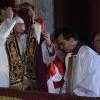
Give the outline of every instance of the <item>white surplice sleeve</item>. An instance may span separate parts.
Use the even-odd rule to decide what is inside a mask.
[[[43,62],[47,65],[51,64],[54,60],[56,56],[54,45],[52,43],[51,47],[48,46],[45,40],[42,44],[41,49],[42,50]]]
[[[100,56],[91,49],[89,47],[85,46],[83,46],[80,50],[78,54],[77,61],[77,65],[76,63],[77,69],[78,70],[76,74],[77,74],[76,77],[77,77],[77,81],[74,88],[74,93],[79,96],[95,97],[99,97],[98,96],[100,97],[100,69],[99,71],[100,67]]]
[[[6,52],[5,43],[6,39],[10,33],[10,32],[14,26],[16,22],[14,21],[10,23],[7,24],[5,21],[1,24],[0,29],[0,58],[1,56],[0,63],[0,87],[9,87],[9,68],[8,57],[6,56],[8,56]]]
[[[5,20],[0,26],[0,44],[3,43],[5,43],[6,39],[9,35],[16,23],[16,21],[15,20],[7,21],[9,19],[5,19]]]

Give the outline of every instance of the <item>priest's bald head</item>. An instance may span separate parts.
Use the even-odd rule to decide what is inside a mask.
[[[24,20],[20,17],[15,17],[14,20],[16,21],[15,30],[17,33],[23,33],[25,31],[25,27]]]

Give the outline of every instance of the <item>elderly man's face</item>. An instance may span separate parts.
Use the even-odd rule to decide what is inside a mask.
[[[35,20],[35,11],[32,11],[34,10],[30,7],[26,8],[28,9],[28,15],[34,17]]]
[[[6,18],[13,18],[14,14],[12,8],[10,7],[8,7],[5,12]]]
[[[97,34],[94,39],[94,46],[97,53],[100,54],[100,34]]]
[[[23,33],[24,32],[26,28],[25,29],[25,24],[23,23],[17,23],[15,27],[16,32],[19,33]]]
[[[62,44],[63,40],[64,39],[62,34],[60,34],[57,39],[58,44]]]

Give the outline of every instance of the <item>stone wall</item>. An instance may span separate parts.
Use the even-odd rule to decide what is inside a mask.
[[[51,34],[54,32],[54,2],[53,1],[55,0],[37,0],[37,16],[42,16],[45,23],[45,27],[47,31]]]

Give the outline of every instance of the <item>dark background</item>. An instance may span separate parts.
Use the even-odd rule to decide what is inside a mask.
[[[100,32],[100,0],[56,0],[54,1],[55,7],[54,6],[55,10],[55,28],[57,29],[61,28],[72,29],[73,32],[78,32],[80,39],[89,45],[91,45],[92,37],[96,32]]]
[[[0,0],[0,8],[4,8],[3,7],[11,5],[11,7],[14,3],[14,0]]]

